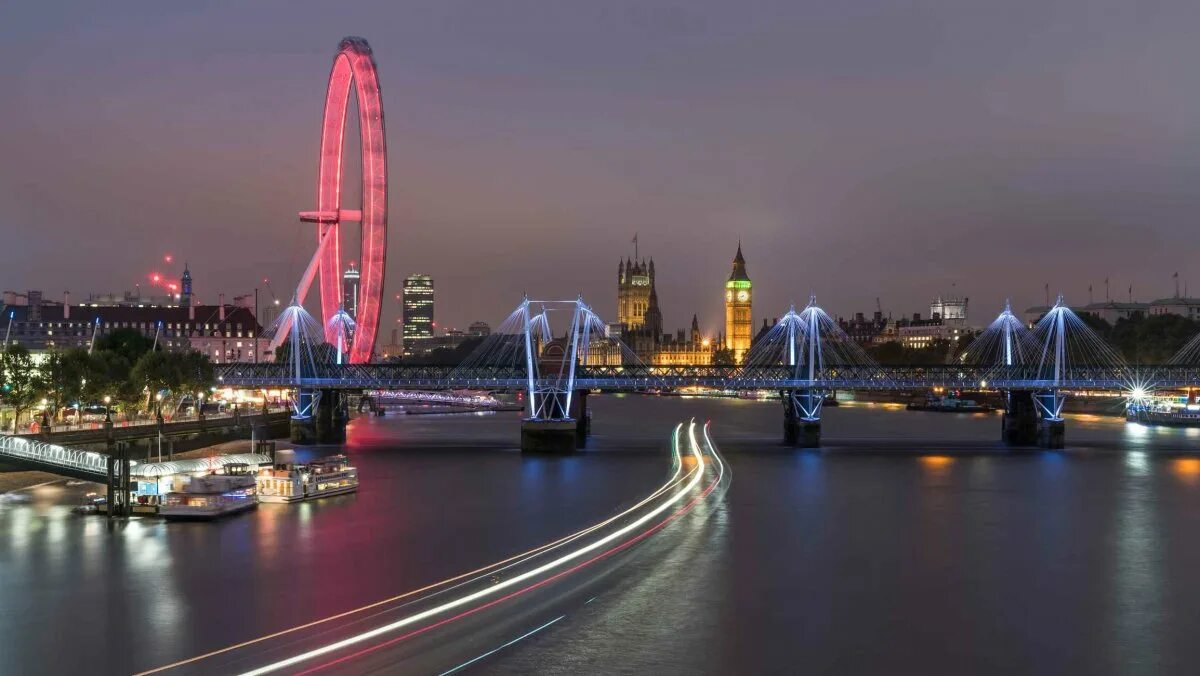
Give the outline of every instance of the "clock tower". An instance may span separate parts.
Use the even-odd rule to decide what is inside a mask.
[[[725,285],[725,348],[732,352],[735,363],[741,363],[750,347],[752,335],[752,284],[746,272],[746,265],[739,242],[737,253],[734,259],[731,275]]]

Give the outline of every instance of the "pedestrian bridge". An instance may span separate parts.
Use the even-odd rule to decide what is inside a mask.
[[[573,382],[574,388],[607,391],[643,391],[689,387],[701,387],[724,390],[784,390],[804,388],[831,390],[924,390],[937,387],[956,390],[1003,389],[1034,390],[1047,388],[1128,391],[1141,387],[1175,388],[1200,387],[1200,367],[1173,365],[1072,365],[1054,379],[1035,366],[932,365],[889,366],[848,364],[826,366],[816,378],[798,377],[791,366],[577,366]],[[478,366],[472,367],[389,364],[317,364],[298,379],[287,364],[264,363],[256,364],[226,364],[215,367],[220,384],[236,388],[311,388],[341,390],[475,389],[496,391],[542,389],[561,382],[559,377],[535,375],[533,380],[525,367]]]
[[[740,365],[658,366],[644,363],[583,301],[532,301],[526,298],[462,363],[452,366],[346,363],[342,348],[354,335],[336,332],[336,345],[324,341],[329,334],[297,304],[288,307],[289,347],[276,363],[220,365],[215,372],[222,386],[253,389],[282,388],[294,391],[293,441],[338,441],[346,418],[344,396],[347,391],[448,390],[522,391],[527,394],[528,415],[522,433],[567,437],[567,423],[577,423],[574,443],[581,443],[591,429],[585,403],[589,390],[644,392],[696,387],[717,390],[775,390],[785,405],[785,439],[805,445],[819,444],[821,409],[831,392],[839,390],[986,390],[1004,393],[1006,413],[1003,434],[1011,443],[1061,446],[1063,398],[1073,391],[1113,391],[1137,397],[1155,388],[1200,388],[1200,336],[1167,364],[1129,364],[1060,299],[1031,330],[1006,307],[989,327],[943,364],[896,366],[879,364],[812,300],[800,313],[791,307],[774,327],[757,337]],[[568,320],[556,331],[551,324],[555,316]]]
[[[105,482],[108,477],[108,465],[110,456],[100,453],[69,448],[29,438],[5,435],[0,435],[0,462],[26,470],[47,472],[66,477],[88,481]]]

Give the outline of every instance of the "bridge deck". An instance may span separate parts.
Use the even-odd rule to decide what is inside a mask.
[[[68,448],[31,439],[0,434],[0,461],[24,469],[35,471],[43,471],[71,478],[102,483],[107,482],[107,464],[108,456],[99,453]]]
[[[1200,387],[1200,367],[1160,365],[1122,366],[1072,366],[1057,381],[1047,370],[1029,366],[989,367],[966,365],[898,366],[854,366],[826,367],[815,381],[798,377],[794,369],[786,366],[758,367],[718,366],[652,367],[640,366],[579,366],[574,387],[625,391],[696,386],[724,389],[926,389],[934,387],[957,389],[1041,389],[1045,388],[1127,390],[1134,387],[1153,388]],[[340,389],[462,389],[523,390],[531,384],[525,370],[519,367],[489,367],[419,366],[396,364],[320,365],[297,381],[283,364],[228,364],[217,367],[217,376],[224,385],[236,387],[296,387]],[[538,388],[566,386],[566,377],[548,377],[543,373],[533,381]]]

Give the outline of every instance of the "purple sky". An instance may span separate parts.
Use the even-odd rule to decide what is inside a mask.
[[[696,311],[706,332],[721,328],[721,287],[740,236],[756,288],[755,322],[815,293],[833,315],[873,310],[877,295],[888,313],[926,312],[930,296],[955,290],[971,297],[974,320],[983,321],[1010,295],[1019,308],[1041,302],[1045,282],[1079,304],[1109,276],[1115,298],[1170,296],[1174,270],[1200,293],[1194,245],[1200,203],[1199,3],[1113,0],[970,2],[512,2],[14,3],[0,11],[0,288],[76,294],[130,288],[158,263],[164,251],[190,262],[202,301],[250,291],[266,275],[280,293],[294,285],[313,248],[312,226],[297,223],[296,211],[314,208],[318,129],[330,60],[341,36],[361,35],[371,42],[381,72],[391,171],[390,247],[384,327],[394,324],[401,279],[414,271],[435,276],[440,326],[500,320],[527,289],[532,296],[569,298],[580,292],[608,319],[615,313],[615,270],[635,231],[656,263],[666,328],[683,327]]]

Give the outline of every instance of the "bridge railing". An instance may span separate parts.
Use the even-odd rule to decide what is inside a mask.
[[[648,389],[694,385],[733,389],[786,389],[807,387],[873,389],[914,389],[933,387],[996,389],[1072,388],[1127,389],[1135,386],[1164,387],[1200,386],[1200,367],[1167,365],[1070,365],[1056,381],[1036,365],[992,366],[961,364],[907,365],[826,365],[815,380],[797,379],[793,368],[784,365],[762,366],[655,366],[645,365],[579,366],[576,374],[578,387],[597,388]],[[524,367],[461,367],[394,364],[367,364],[347,365],[321,364],[314,375],[299,384],[305,387],[344,389],[427,388],[524,389],[528,384]],[[242,387],[292,387],[296,385],[284,364],[225,364],[217,367],[218,379],[225,384]]]
[[[10,459],[30,461],[43,465],[58,467],[102,478],[107,474],[107,456],[95,452],[72,449],[32,439],[3,435],[0,439],[0,459]]]

